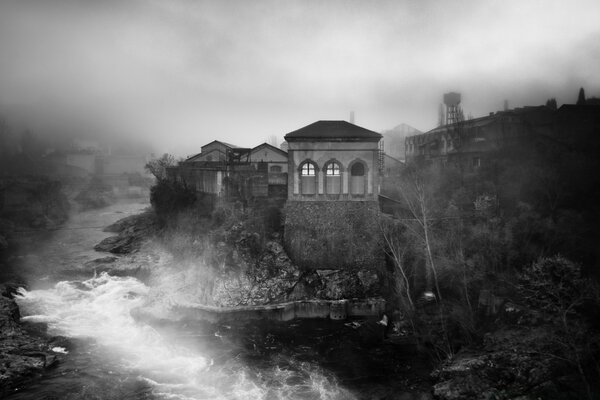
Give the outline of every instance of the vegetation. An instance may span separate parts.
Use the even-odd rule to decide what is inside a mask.
[[[159,182],[167,179],[167,168],[169,167],[176,166],[175,157],[165,152],[160,158],[150,160],[145,166],[145,169],[153,175]]]
[[[441,360],[455,359],[461,349],[485,346],[501,331],[510,330],[512,339],[508,344],[499,340],[492,346],[498,358],[505,357],[511,346],[535,349],[536,353],[523,362],[540,363],[547,366],[546,378],[566,376],[576,370],[579,384],[567,398],[593,398],[599,389],[595,383],[600,381],[600,370],[598,366],[600,325],[591,321],[597,320],[600,298],[596,282],[599,275],[596,245],[599,239],[596,227],[600,222],[597,209],[600,199],[597,171],[600,166],[594,151],[597,140],[578,147],[576,139],[568,144],[539,141],[493,153],[480,168],[473,168],[462,165],[413,164],[408,166],[387,195],[402,202],[394,218],[382,218],[380,224],[390,265],[389,269],[396,286],[392,296],[397,307],[421,336],[429,339],[432,351]],[[528,393],[527,385],[515,378],[505,386],[514,388],[513,395]],[[541,323],[545,327],[539,337],[531,339],[535,345],[524,343],[525,331],[536,332]],[[521,319],[512,321],[507,308],[520,310]],[[496,379],[493,375],[477,377],[490,384]],[[502,366],[508,370],[512,364],[508,361]],[[442,380],[452,374],[441,373]]]
[[[188,208],[194,205],[196,201],[196,196],[195,191],[184,183],[169,181],[171,180],[161,179],[150,189],[150,201],[156,213],[160,219],[164,219],[171,215]]]

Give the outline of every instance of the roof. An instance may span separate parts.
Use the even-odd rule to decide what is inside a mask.
[[[228,143],[216,140],[214,140],[209,143],[202,146],[201,145],[201,149],[206,147],[214,143],[218,143],[223,145],[231,149],[235,149],[239,147]],[[199,156],[201,156],[204,154],[201,152],[190,156],[185,159],[184,162],[193,161],[191,160]]]
[[[378,133],[350,123],[342,120],[335,121],[327,120],[321,120],[289,133],[284,136],[286,140],[318,139],[339,140],[356,140],[377,141],[381,139],[382,135]]]
[[[218,143],[230,148],[234,149],[239,147],[228,143],[217,140],[213,140],[213,141],[201,147],[202,148],[203,148],[210,145],[214,143]]]
[[[265,142],[253,148],[252,149],[251,151],[253,152],[263,147],[267,147],[278,153],[279,153],[282,155],[287,156],[287,152],[268,143]]]

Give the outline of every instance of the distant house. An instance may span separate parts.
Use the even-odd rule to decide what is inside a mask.
[[[167,169],[170,179],[178,180],[195,189],[199,195],[211,195],[218,199],[246,201],[259,198],[272,198],[285,199],[287,183],[287,153],[271,145],[264,143],[253,148],[243,148],[216,140],[206,145],[201,147],[201,152],[186,159],[177,166]]]
[[[288,156],[286,152],[278,148],[267,143],[263,143],[251,149],[250,154],[250,162],[254,163],[263,162],[268,163],[268,171],[274,173],[288,173]]]
[[[215,140],[201,147],[201,152],[197,154],[186,159],[185,162],[226,162],[232,150],[238,148],[237,146],[216,140]]]

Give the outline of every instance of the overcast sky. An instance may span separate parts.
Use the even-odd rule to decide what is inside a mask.
[[[556,97],[559,104],[575,102],[581,85],[589,96],[600,96],[600,1],[308,1],[164,1],[0,1],[0,114],[25,109],[32,125],[93,132],[149,139],[160,153],[167,151],[182,155],[195,153],[200,146],[215,138],[243,146],[257,145],[272,135],[280,136],[320,119],[348,119],[350,111],[355,110],[357,124],[379,132],[404,122],[423,131],[435,127],[439,104],[445,91],[461,91],[465,113],[476,117],[501,109],[505,98],[511,107],[542,104],[550,97]]]

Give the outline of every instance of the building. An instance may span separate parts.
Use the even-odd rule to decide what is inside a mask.
[[[168,168],[168,178],[182,182],[196,191],[199,198],[213,197],[213,203],[221,201],[235,201],[239,200],[246,203],[262,199],[267,199],[281,203],[285,201],[287,186],[287,172],[288,166],[287,153],[269,144],[264,143],[253,148],[243,148],[215,140],[206,145],[201,147],[201,152],[188,158],[174,167]]]
[[[229,158],[231,153],[234,149],[238,149],[238,147],[227,143],[215,140],[201,147],[201,152],[186,159],[185,162],[227,162]]]
[[[377,218],[379,211],[378,199],[381,158],[379,143],[383,135],[344,121],[318,121],[285,135],[285,139],[288,144],[288,191],[285,209],[285,229],[284,240],[287,252],[295,263],[306,268],[327,269],[355,269],[372,268],[380,263],[383,258],[379,241]]]
[[[288,143],[288,168],[290,172],[288,183],[288,201],[325,201],[336,200],[359,201],[377,201],[379,169],[379,142],[382,136],[377,133],[344,121],[318,121],[286,135],[285,139]]]
[[[476,168],[481,166],[490,154],[513,145],[519,145],[535,135],[545,134],[553,130],[554,112],[546,106],[520,108],[492,113],[487,116],[458,122],[453,124],[442,125],[422,134],[410,136],[406,138],[405,148],[407,161],[429,161],[443,164],[448,163],[456,164],[469,168]]]

